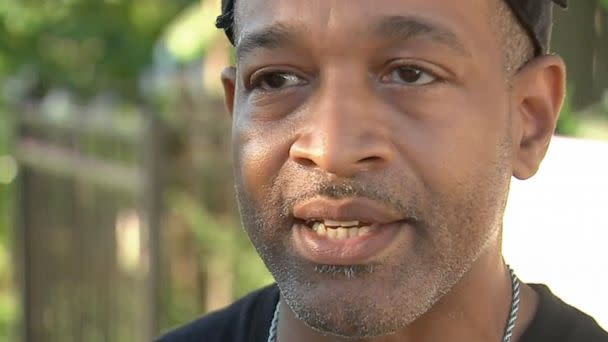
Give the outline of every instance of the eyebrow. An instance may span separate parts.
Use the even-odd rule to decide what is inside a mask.
[[[430,22],[422,18],[414,16],[390,16],[381,19],[371,25],[371,32],[375,35],[379,35],[392,40],[406,41],[416,37],[423,36],[428,37],[434,41],[445,45],[461,55],[470,56],[470,52],[466,48],[464,44],[458,38],[455,33],[447,28]]]
[[[249,33],[245,32],[237,42],[236,52],[237,60],[241,59],[253,51],[260,48],[267,49],[277,48],[293,42],[297,31],[294,27],[279,23],[254,32]]]

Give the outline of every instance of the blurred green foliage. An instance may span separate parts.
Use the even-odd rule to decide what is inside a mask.
[[[0,2],[0,78],[20,72],[22,77],[29,77],[35,84],[34,90],[41,94],[55,87],[67,88],[81,96],[90,96],[103,91],[111,91],[127,98],[135,99],[139,96],[138,91],[139,74],[152,62],[154,48],[159,36],[176,15],[195,0],[104,0],[50,0],[46,1],[28,0],[9,0]]]
[[[571,136],[576,136],[578,129],[580,121],[577,119],[576,114],[573,110],[571,101],[572,93],[572,87],[568,87],[561,112],[559,120],[557,124],[556,131],[561,134]]]
[[[253,288],[257,288],[272,282],[272,277],[260,262],[254,250],[250,248],[250,244],[244,231],[240,229],[238,219],[232,216],[219,217],[200,207],[199,203],[193,198],[183,193],[172,195],[171,203],[182,210],[189,224],[194,228],[197,244],[202,248],[206,257],[210,255],[214,257],[223,258],[227,255],[231,256],[231,266],[237,280],[232,290],[234,298],[238,298],[246,294]]]
[[[191,62],[199,59],[204,56],[212,44],[214,39],[220,34],[214,24],[218,13],[218,7],[216,1],[206,1],[201,4],[195,4],[185,9],[167,29],[166,35],[162,38],[166,43],[168,49],[180,62]]]
[[[3,336],[8,339],[14,336],[13,326],[16,320],[17,312],[17,299],[13,291],[13,273],[11,250],[11,242],[13,239],[11,232],[11,227],[12,219],[14,188],[11,184],[6,184],[0,181],[0,341]],[[12,127],[12,123],[4,112],[3,108],[0,105],[0,158],[6,160],[10,160],[11,144],[13,132]],[[4,172],[1,168],[5,167],[0,159],[0,173]]]

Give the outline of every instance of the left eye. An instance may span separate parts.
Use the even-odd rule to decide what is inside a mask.
[[[424,85],[429,84],[437,80],[437,78],[429,73],[418,68],[411,66],[402,66],[394,69],[385,77],[385,81],[398,83],[410,86],[420,86]]]
[[[254,88],[259,88],[265,91],[270,91],[283,89],[285,88],[303,85],[305,81],[299,77],[293,74],[284,72],[271,72],[257,76],[252,79],[252,84]]]

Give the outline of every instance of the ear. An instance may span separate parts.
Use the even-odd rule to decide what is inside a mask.
[[[513,168],[513,176],[519,179],[526,179],[532,177],[537,171],[541,162],[545,155],[555,129],[565,94],[566,70],[563,60],[559,56],[548,55],[536,58],[528,63],[514,75],[512,83],[513,117],[515,126],[513,143],[515,148]]]
[[[223,84],[225,104],[230,115],[233,115],[235,95],[236,79],[236,67],[231,66],[224,69],[221,74],[221,79]]]

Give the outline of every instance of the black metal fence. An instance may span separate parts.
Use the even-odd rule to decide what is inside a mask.
[[[160,155],[157,150],[162,136],[154,118],[142,111],[132,114],[127,122],[100,121],[100,117],[69,111],[60,119],[44,113],[39,105],[23,105],[17,119],[16,155],[21,166],[16,234],[18,271],[23,311],[22,333],[23,341],[52,342],[150,341],[158,332],[159,265],[158,226],[163,182],[157,165]]]

